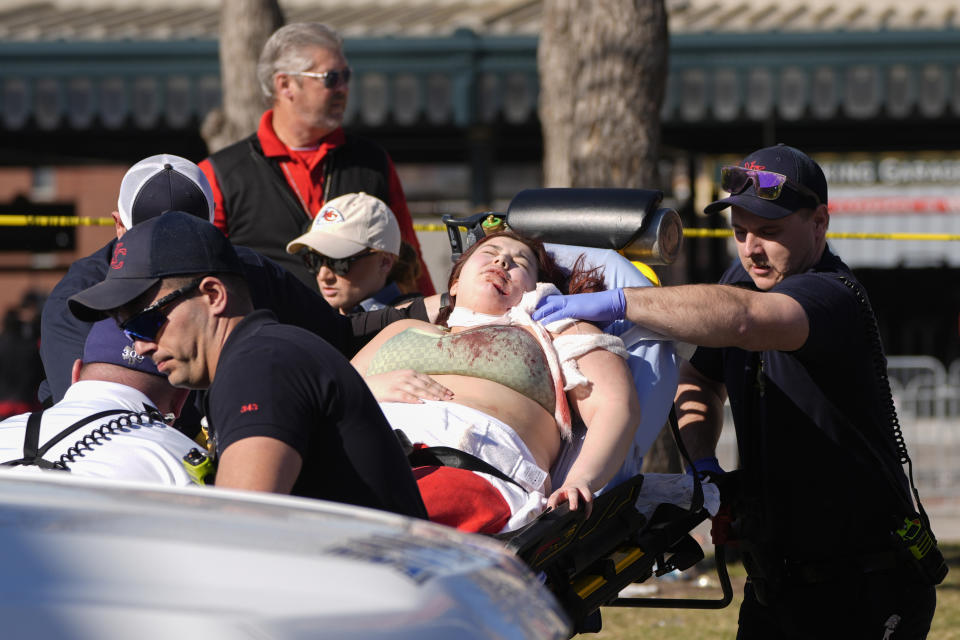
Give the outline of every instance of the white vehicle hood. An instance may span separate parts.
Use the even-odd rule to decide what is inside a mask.
[[[387,513],[328,502],[257,493],[202,489],[181,489],[71,477],[67,473],[21,474],[0,468],[0,636],[7,638],[129,639],[134,638],[250,638],[258,640],[316,638],[567,638],[571,634],[568,620],[552,596],[519,560],[491,539]]]

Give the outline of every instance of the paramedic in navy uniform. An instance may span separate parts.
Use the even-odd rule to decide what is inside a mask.
[[[132,339],[139,354],[149,356],[173,386],[208,390],[205,409],[218,460],[216,486],[283,493],[337,501],[426,518],[426,513],[405,454],[361,377],[335,348],[307,330],[278,323],[271,311],[253,311],[243,274],[243,266],[230,242],[211,223],[181,212],[169,212],[135,226],[124,235],[126,253],[121,267],[110,270],[104,281],[70,298],[70,310],[85,320],[111,314]]]
[[[827,246],[827,184],[821,168],[802,151],[779,144],[750,154],[741,165],[722,168],[722,187],[732,195],[707,206],[707,214],[732,207],[731,220],[739,257],[716,284],[618,290],[547,300],[533,316],[547,322],[566,316],[605,322],[623,317],[673,338],[701,346],[682,368],[676,401],[684,440],[699,472],[722,473],[714,453],[723,423],[724,400],[729,398],[736,430],[741,468],[739,500],[733,504],[748,578],[740,614],[738,638],[924,638],[936,607],[933,580],[922,580],[904,553],[897,553],[896,531],[912,508],[908,485],[892,437],[895,415],[886,380],[886,366],[874,318],[865,294],[848,267]]]

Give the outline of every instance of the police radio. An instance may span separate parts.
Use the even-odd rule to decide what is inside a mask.
[[[901,548],[907,551],[915,562],[910,562],[923,576],[932,585],[940,584],[949,572],[942,554],[931,531],[924,526],[919,515],[912,517],[906,517],[902,527],[896,530],[895,534]]]

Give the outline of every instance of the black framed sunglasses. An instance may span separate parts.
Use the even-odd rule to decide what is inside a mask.
[[[150,342],[155,341],[158,333],[168,319],[163,309],[179,299],[198,289],[203,277],[194,280],[182,287],[171,292],[118,325],[130,341],[140,340]]]
[[[332,70],[324,72],[292,71],[288,71],[280,72],[290,75],[298,75],[322,80],[325,88],[332,89],[338,87],[341,83],[345,85],[349,83],[352,73],[350,67],[346,67],[341,70]]]
[[[721,188],[733,195],[742,193],[752,181],[757,197],[767,200],[775,200],[779,198],[785,185],[800,193],[813,199],[817,205],[821,204],[819,196],[812,190],[805,186],[791,180],[786,176],[776,172],[743,168],[738,166],[723,166],[721,170]]]
[[[349,272],[354,262],[371,255],[377,252],[371,249],[367,249],[359,253],[345,258],[337,259],[332,258],[311,250],[308,250],[302,254],[304,264],[308,270],[315,274],[318,274],[322,266],[326,266],[336,274],[340,276],[346,276]]]

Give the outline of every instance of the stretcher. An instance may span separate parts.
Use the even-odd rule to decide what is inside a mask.
[[[629,585],[677,570],[687,570],[705,557],[702,548],[689,533],[709,517],[712,509],[719,503],[719,489],[691,477],[674,478],[646,477],[640,473],[640,460],[670,416],[676,383],[677,346],[666,340],[646,339],[626,321],[619,321],[604,330],[623,337],[630,355],[628,359],[644,414],[623,468],[595,499],[591,517],[562,505],[521,529],[496,536],[535,572],[556,598],[571,620],[574,634],[601,630],[600,607],[724,608],[733,600],[722,546],[715,549],[716,569],[722,592],[720,599],[620,598],[619,593]],[[444,217],[453,260],[484,234],[506,228],[543,241],[560,264],[568,267],[582,253],[590,266],[603,266],[607,287],[651,286],[650,280],[632,260],[647,264],[672,264],[681,249],[682,225],[676,211],[661,207],[661,191],[630,189],[530,189],[517,194],[505,212],[484,212],[465,218]],[[661,491],[648,489],[655,479],[657,485],[690,483],[687,497],[656,503]],[[556,487],[578,451],[577,437],[551,472]]]

